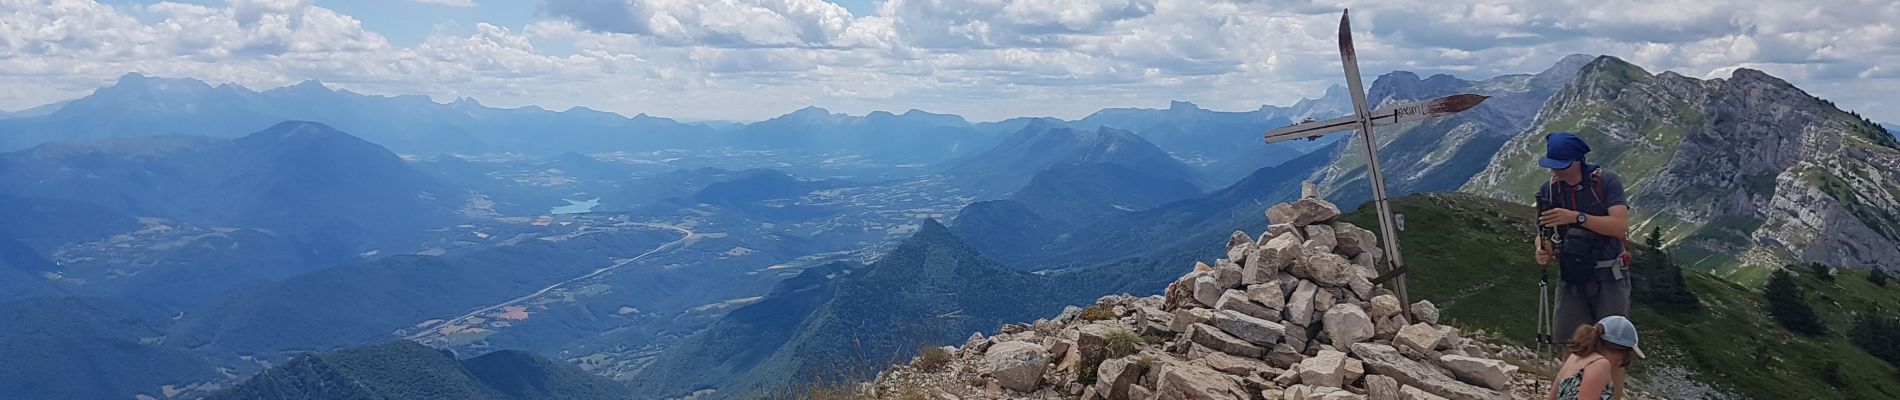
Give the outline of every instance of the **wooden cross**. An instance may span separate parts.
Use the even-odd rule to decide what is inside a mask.
[[[1330,133],[1353,130],[1359,131],[1366,154],[1368,171],[1373,189],[1374,202],[1379,214],[1385,257],[1391,264],[1390,270],[1371,282],[1377,284],[1396,279],[1394,290],[1402,304],[1410,304],[1406,289],[1404,275],[1407,270],[1400,255],[1395,227],[1395,218],[1389,207],[1377,150],[1378,142],[1375,138],[1374,127],[1404,123],[1451,115],[1475,107],[1488,98],[1482,95],[1467,93],[1370,110],[1366,101],[1367,92],[1363,87],[1349,26],[1349,13],[1342,13],[1338,36],[1342,62],[1356,115],[1320,121],[1309,121],[1265,132],[1265,141],[1270,143],[1303,138],[1311,140]]]

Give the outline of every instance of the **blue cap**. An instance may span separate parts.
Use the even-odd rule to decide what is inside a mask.
[[[1590,151],[1589,146],[1581,139],[1571,132],[1555,132],[1546,136],[1547,146],[1546,156],[1538,162],[1540,166],[1550,169],[1560,169],[1569,167],[1571,163],[1584,160],[1584,155]]]
[[[1646,358],[1638,346],[1639,339],[1638,334],[1634,326],[1625,316],[1613,315],[1604,318],[1597,323],[1605,329],[1601,340],[1633,349],[1638,358]]]

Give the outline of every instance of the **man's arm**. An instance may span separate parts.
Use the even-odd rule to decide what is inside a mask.
[[[1620,177],[1608,172],[1603,172],[1600,176],[1604,199],[1608,206],[1608,216],[1590,215],[1581,226],[1596,233],[1626,240],[1629,220],[1629,209],[1626,196]],[[1558,208],[1546,211],[1540,215],[1540,223],[1552,227],[1575,224],[1580,211]]]
[[[1628,207],[1624,205],[1610,206],[1608,216],[1588,216],[1582,227],[1603,235],[1619,238],[1626,238],[1627,234],[1629,214]]]
[[[1628,215],[1628,206],[1618,205],[1609,209],[1610,215],[1604,216],[1593,215],[1586,218],[1585,222],[1581,226],[1596,233],[1621,239],[1627,237]],[[1558,208],[1546,211],[1540,215],[1540,222],[1545,225],[1554,227],[1575,224],[1577,216],[1582,213],[1573,210]]]

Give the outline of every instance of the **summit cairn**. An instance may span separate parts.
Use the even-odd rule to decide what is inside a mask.
[[[1257,237],[1241,231],[1228,237],[1225,258],[1198,264],[1166,287],[1163,295],[1136,298],[1127,294],[1102,297],[1087,310],[1072,307],[1053,319],[1006,325],[993,337],[972,336],[962,347],[951,349],[948,367],[899,366],[858,387],[859,393],[874,398],[984,399],[1005,398],[1115,400],[1237,399],[1242,400],[1372,399],[1377,400],[1422,399],[1483,400],[1541,396],[1537,378],[1498,358],[1536,359],[1527,349],[1486,344],[1482,331],[1467,335],[1439,322],[1436,307],[1427,300],[1404,306],[1390,290],[1369,283],[1380,251],[1371,232],[1338,220],[1339,208],[1315,196],[1273,206],[1267,212],[1271,225]],[[1046,369],[1020,365],[1046,352]],[[1024,372],[1041,372],[1039,377],[1024,376]]]

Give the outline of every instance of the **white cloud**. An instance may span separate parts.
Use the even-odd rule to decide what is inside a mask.
[[[1629,59],[1653,71],[1670,70],[1699,77],[1744,66],[1765,70],[1877,119],[1900,120],[1885,94],[1900,86],[1900,1],[1847,0],[1834,4],[1776,1],[1740,2],[1712,0],[1444,0],[1431,2],[1267,0],[884,0],[873,15],[858,15],[824,0],[541,0],[540,20],[521,27],[466,21],[411,45],[397,47],[353,18],[307,0],[236,0],[212,6],[174,3],[112,7],[85,0],[0,0],[0,94],[0,108],[14,109],[71,97],[130,71],[266,87],[315,78],[368,93],[474,96],[497,105],[587,106],[615,111],[696,118],[762,118],[812,104],[855,113],[876,109],[922,108],[990,119],[1021,115],[1075,116],[1111,106],[1161,106],[1177,98],[1220,109],[1249,109],[1315,95],[1340,79],[1334,38],[1339,8],[1352,8],[1363,68],[1368,76],[1398,69],[1481,78],[1504,73],[1534,72],[1570,53],[1611,54]]]
[[[458,7],[474,7],[479,6],[472,0],[407,0],[412,2],[445,6]]]

